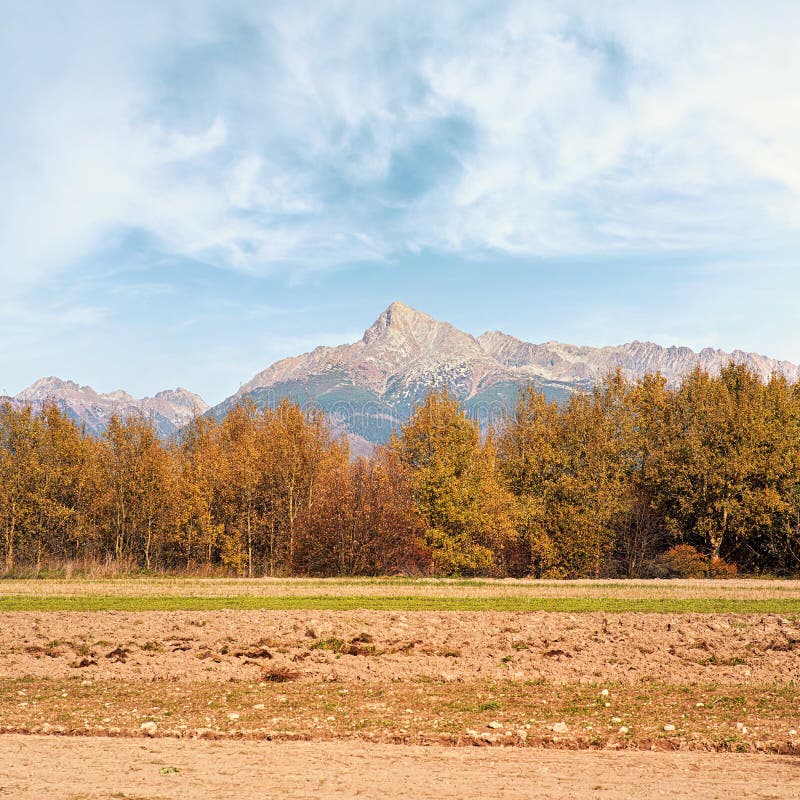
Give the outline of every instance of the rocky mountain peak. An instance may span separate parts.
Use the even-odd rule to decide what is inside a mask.
[[[483,351],[475,338],[447,322],[440,321],[397,300],[383,311],[357,342],[336,347],[319,347],[308,353],[280,360],[255,376],[222,405],[225,409],[238,398],[269,387],[293,385],[298,386],[311,380],[316,385],[329,385],[338,380],[349,386],[358,385],[380,397],[391,387],[409,397],[431,385],[450,385],[456,382],[464,383],[472,391],[474,376],[482,376],[495,364]]]
[[[484,354],[475,338],[445,321],[438,320],[397,300],[391,304],[366,331],[360,343],[363,347],[363,355],[378,355],[398,363],[421,357],[432,358],[437,361],[462,360],[482,358]]]
[[[395,301],[387,307],[365,332],[362,340],[364,344],[368,345],[382,338],[400,339],[405,338],[418,341],[424,341],[434,331],[439,327],[448,325],[399,301]]]
[[[107,399],[112,401],[125,402],[129,402],[134,401],[134,398],[128,393],[123,390],[119,389],[104,394],[101,396]]]
[[[76,383],[72,381],[65,381],[54,376],[40,378],[17,395],[17,399],[26,402],[43,401],[60,396],[63,392],[71,392],[80,391],[81,387]]]
[[[179,388],[163,390],[155,394],[151,400],[171,403],[177,406],[182,406],[191,409],[196,409],[198,413],[204,413],[210,406],[198,395],[182,387],[177,387]]]

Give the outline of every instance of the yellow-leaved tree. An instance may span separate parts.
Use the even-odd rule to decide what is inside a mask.
[[[560,409],[532,387],[522,392],[514,415],[505,428],[499,442],[501,467],[506,483],[519,501],[521,534],[530,558],[529,570],[538,577],[573,577],[602,574],[615,543],[615,524],[625,509],[627,501],[625,474],[626,464],[627,416],[625,412],[626,383],[618,373],[610,377],[591,394],[576,394]]]
[[[495,447],[490,437],[483,443],[478,424],[468,418],[462,405],[445,390],[430,393],[390,444],[402,462],[411,469],[412,495],[425,525],[424,541],[431,553],[433,571],[437,574],[454,575],[474,575],[505,574],[504,552],[515,540],[514,515],[514,498],[501,485],[497,469]]]

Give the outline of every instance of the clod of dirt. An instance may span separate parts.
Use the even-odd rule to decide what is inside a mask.
[[[70,665],[74,668],[84,668],[97,665],[97,662],[92,658],[88,657],[84,657],[79,661],[74,662]]]
[[[350,644],[339,651],[345,654],[356,656],[372,656],[377,654],[374,646],[372,645],[362,646],[358,644]]]
[[[131,650],[123,647],[118,647],[108,653],[104,656],[113,663],[125,663]]]
[[[36,645],[32,645],[24,648],[23,652],[38,657],[41,655],[45,655],[51,658],[56,658],[62,655],[62,651],[59,649],[53,646],[44,647]]]
[[[285,667],[273,667],[262,672],[261,681],[280,683],[296,680],[299,678],[301,673],[296,671],[291,670]]]
[[[303,661],[307,659],[311,655],[310,651],[306,651],[294,654],[291,659],[295,663]]]
[[[254,648],[256,649],[245,650],[237,652],[234,655],[239,658],[260,659],[272,659],[273,657],[272,653],[265,648]]]
[[[800,647],[800,639],[795,639],[791,637],[785,637],[783,638],[774,640],[765,646],[765,651],[788,652],[793,650],[797,647]]]

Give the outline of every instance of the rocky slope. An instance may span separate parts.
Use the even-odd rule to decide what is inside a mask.
[[[637,341],[615,347],[582,347],[556,342],[532,344],[495,330],[475,337],[397,301],[387,308],[357,342],[336,347],[319,347],[309,353],[277,362],[245,383],[236,394],[209,412],[220,417],[245,396],[260,405],[273,405],[286,395],[302,403],[312,402],[330,414],[337,427],[358,437],[359,445],[384,441],[397,424],[407,418],[414,406],[431,388],[445,386],[457,395],[482,423],[496,418],[516,399],[520,386],[533,384],[552,399],[562,400],[577,389],[586,389],[617,368],[633,379],[659,370],[673,385],[698,365],[713,373],[732,360],[746,364],[766,379],[774,372],[783,373],[792,382],[800,380],[800,366],[741,351],[730,353],[708,348],[697,353],[686,347],[662,347],[653,343]]]
[[[153,397],[138,399],[121,390],[102,394],[87,386],[83,386],[71,381],[64,381],[54,377],[41,379],[9,400],[16,405],[30,404],[37,411],[47,402],[53,401],[73,419],[86,425],[87,430],[96,435],[102,433],[112,415],[123,417],[140,414],[153,421],[159,435],[165,438],[172,436],[195,416],[206,412],[209,407],[201,397],[181,388],[159,392]]]
[[[663,347],[653,343],[635,341],[627,344],[597,348],[576,346],[553,341],[542,344],[532,344],[498,331],[481,334],[478,340],[485,351],[506,367],[523,372],[531,372],[550,379],[577,383],[584,382],[592,383],[619,368],[627,377],[636,378],[648,373],[659,372],[666,377],[669,384],[674,385],[695,368],[699,367],[713,374],[730,361],[744,364],[767,380],[774,373],[784,374],[792,383],[800,379],[800,365],[738,350],[731,353],[707,347],[698,353],[687,347]]]
[[[471,397],[503,377],[505,371],[495,358],[488,354],[475,338],[446,322],[441,322],[402,303],[395,302],[381,314],[358,342],[336,347],[319,347],[307,354],[279,361],[242,386],[236,396],[241,397],[261,388],[289,383],[308,381],[309,376],[336,371],[346,375],[349,380],[378,397],[390,397],[395,402],[407,400],[413,403],[433,385],[447,384],[461,397]]]
[[[560,381],[521,375],[498,361],[475,337],[397,301],[384,311],[357,342],[336,347],[319,347],[309,353],[277,362],[243,385],[238,392],[210,412],[219,418],[244,397],[262,405],[274,405],[287,395],[300,403],[313,403],[327,412],[337,428],[356,436],[360,452],[365,449],[364,444],[385,441],[397,424],[407,418],[416,404],[434,387],[445,386],[463,400],[471,412],[483,421],[489,421],[515,399],[521,381],[533,383],[554,399],[564,399],[574,387]]]

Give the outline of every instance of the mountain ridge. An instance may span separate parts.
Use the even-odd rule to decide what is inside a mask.
[[[73,381],[50,376],[38,380],[16,395],[6,399],[16,406],[30,405],[34,410],[40,410],[49,402],[55,402],[70,418],[86,426],[87,430],[94,435],[100,435],[105,429],[112,415],[124,417],[141,414],[152,421],[159,435],[164,438],[172,437],[195,416],[207,412],[210,407],[201,397],[181,387],[159,391],[151,397],[136,398],[121,389],[101,394],[89,386],[82,386]]]
[[[556,341],[534,344],[497,330],[474,336],[397,300],[384,310],[357,341],[332,347],[317,347],[307,353],[280,360],[255,375],[233,395],[207,412],[219,418],[245,397],[260,405],[272,405],[287,396],[301,403],[311,402],[329,413],[337,428],[373,443],[383,441],[396,426],[409,416],[414,406],[433,388],[445,387],[456,395],[473,415],[488,423],[514,402],[521,386],[532,385],[552,399],[561,401],[577,390],[590,389],[596,382],[619,368],[631,380],[656,371],[664,375],[670,385],[675,385],[696,366],[715,373],[731,360],[745,364],[766,380],[774,371],[782,373],[792,382],[800,381],[800,365],[736,349],[730,353],[709,347],[697,352],[686,346],[665,346],[637,340],[620,345],[599,347],[579,346]]]
[[[143,414],[152,419],[161,437],[175,436],[197,413],[220,418],[245,397],[260,406],[275,407],[285,396],[302,404],[313,404],[329,414],[335,431],[349,435],[354,452],[362,454],[387,438],[431,389],[447,387],[483,425],[493,422],[514,403],[521,386],[533,385],[552,400],[563,401],[576,391],[589,389],[599,380],[619,368],[631,380],[658,371],[674,386],[696,366],[714,373],[730,361],[744,364],[765,379],[777,371],[791,382],[800,381],[800,365],[737,349],[731,352],[708,347],[696,352],[687,346],[663,346],[646,340],[599,347],[572,345],[554,340],[535,344],[497,330],[475,336],[397,300],[388,306],[355,342],[332,346],[319,346],[306,353],[281,359],[259,372],[222,402],[210,408],[201,397],[183,388],[163,390],[152,396],[138,399],[122,390],[100,394],[90,387],[52,377],[42,378],[9,400],[18,406],[28,403],[38,410],[51,399],[94,434],[102,433],[111,415]]]

